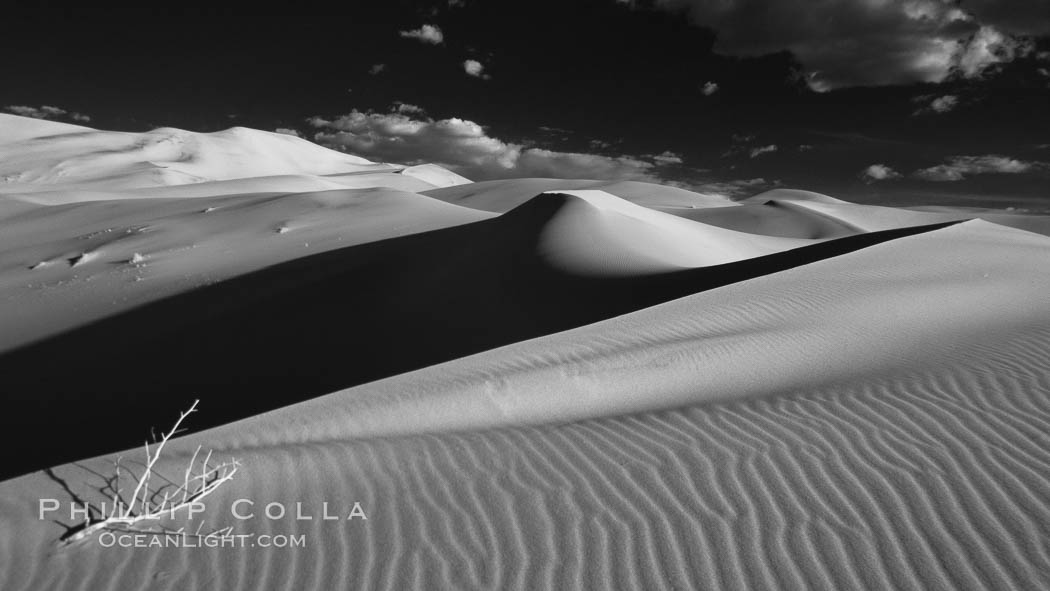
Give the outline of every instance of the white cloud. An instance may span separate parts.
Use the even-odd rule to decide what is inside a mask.
[[[376,75],[382,72],[387,68],[386,64],[382,63],[377,63],[370,66],[369,73],[372,75]]]
[[[710,96],[716,93],[720,88],[718,84],[712,81],[708,81],[703,84],[701,89],[702,93],[706,96]]]
[[[397,101],[393,105],[392,109],[398,113],[408,115],[421,115],[425,113],[425,111],[422,107],[412,104]]]
[[[300,132],[294,129],[288,128],[276,128],[273,132],[280,134],[293,136],[297,137],[301,137]]]
[[[681,157],[669,152],[653,156],[613,156],[548,150],[502,140],[489,136],[482,126],[472,121],[458,118],[439,119],[417,118],[401,113],[354,112],[332,119],[313,117],[307,121],[318,130],[313,138],[319,143],[375,160],[408,164],[431,162],[444,166],[475,180],[522,177],[537,177],[646,180],[661,182],[661,168]]]
[[[70,112],[64,109],[52,106],[46,105],[35,107],[20,105],[12,105],[3,108],[7,111],[21,116],[42,119],[47,119],[66,116],[74,121],[83,122],[88,122],[92,119],[87,115],[76,112]]]
[[[861,172],[861,178],[867,182],[890,180],[901,178],[902,175],[890,167],[883,164],[872,164]]]
[[[420,28],[412,30],[400,31],[399,33],[401,37],[415,39],[421,42],[437,45],[443,43],[444,38],[441,30],[438,26],[429,24],[423,24]]]
[[[923,103],[927,103],[915,111],[912,115],[917,116],[929,113],[943,114],[955,109],[960,103],[958,96],[954,95],[946,95],[938,97],[932,97],[928,95],[924,95],[915,98],[912,102]]]
[[[996,64],[1009,62],[1020,56],[1028,55],[1033,51],[1034,47],[1031,41],[1007,35],[991,26],[982,26],[977,32],[967,39],[960,41],[952,58],[952,67],[962,76],[966,78],[973,78],[981,76],[986,69]]]
[[[463,62],[464,71],[471,76],[483,79],[490,79],[490,76],[484,73],[485,67],[478,60],[468,59]]]
[[[750,158],[755,158],[764,154],[769,153],[776,152],[778,149],[777,145],[773,144],[752,148],[749,152]]]
[[[727,158],[739,156],[746,153],[751,158],[755,158],[764,154],[777,151],[779,147],[773,144],[765,145],[756,145],[753,143],[758,137],[754,134],[739,133],[731,136],[732,145],[722,154],[722,158]]]
[[[919,170],[914,173],[915,177],[923,180],[943,182],[960,181],[969,176],[983,174],[1015,174],[1050,168],[1047,163],[1029,162],[1019,160],[1000,155],[985,155],[981,156],[958,156],[951,158],[944,164]]]
[[[662,153],[649,156],[650,159],[658,164],[665,165],[682,164],[683,160],[681,155],[670,151],[665,151]]]

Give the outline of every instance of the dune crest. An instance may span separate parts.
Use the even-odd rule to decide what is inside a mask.
[[[172,128],[160,128],[144,133],[114,132],[4,115],[0,122],[5,140],[0,146],[0,194],[27,194],[49,192],[44,202],[51,204],[101,198],[96,193],[121,192],[207,182],[283,175],[342,176],[366,173],[380,174],[389,186],[419,191],[464,182],[464,178],[433,165],[412,168],[403,176],[404,167],[372,162],[362,158],[324,148],[301,138],[240,127],[209,133],[198,133]],[[365,182],[352,178],[346,182],[333,181],[338,185],[355,188],[385,186],[376,179]]]

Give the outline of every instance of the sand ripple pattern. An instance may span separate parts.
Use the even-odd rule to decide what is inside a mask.
[[[3,569],[2,589],[578,589],[1050,589],[1050,380],[1050,331],[1034,330],[980,346],[952,371],[903,373],[826,389],[551,426],[315,443],[258,451],[246,458],[253,473],[297,475],[265,481],[266,490],[251,489],[249,497],[317,507],[323,499],[337,506],[357,499],[369,512],[368,522],[254,521],[244,528],[260,533],[306,534],[307,548],[267,552],[255,550],[128,550],[85,548],[51,557],[65,568]],[[3,535],[5,558],[47,548],[22,548]],[[231,489],[219,505],[247,491]]]

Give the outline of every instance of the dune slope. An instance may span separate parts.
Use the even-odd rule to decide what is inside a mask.
[[[0,351],[7,351],[144,304],[307,255],[354,245],[491,218],[491,214],[459,207],[416,194],[381,189],[343,190],[287,194],[253,194],[231,197],[168,199],[130,199],[78,203],[49,207],[25,207],[0,218],[0,300],[6,304],[0,307]]]
[[[81,420],[102,420],[108,410],[88,402],[99,396],[116,404],[135,403],[140,413],[171,412],[196,397],[212,400],[209,425],[244,417],[253,413],[517,341],[572,328],[698,292],[856,250],[927,228],[867,234],[764,256],[744,258],[752,244],[739,238],[766,238],[735,233],[648,210],[649,219],[634,218],[608,208],[635,213],[636,206],[611,196],[588,196],[600,206],[574,195],[542,195],[527,204],[494,219],[324,252],[192,290],[1,355],[0,366],[8,386],[11,423],[69,428]],[[651,259],[651,244],[633,252],[629,246],[669,221],[699,233],[700,246],[715,250],[706,260],[726,263],[685,269]],[[3,466],[8,475],[69,460],[90,448],[95,454],[132,444],[125,433],[106,431],[74,450],[42,437],[28,454]],[[77,412],[56,416],[43,409],[70,404]],[[53,365],[62,365],[64,372],[47,372]],[[6,442],[16,435],[0,428]],[[580,235],[593,241],[581,248]],[[616,220],[611,232],[606,216]],[[142,272],[151,274],[148,260]]]
[[[234,524],[246,532],[305,534],[307,547],[263,552],[256,549],[106,549],[91,544],[55,551],[53,543],[64,529],[25,510],[43,490],[89,495],[102,459],[3,483],[0,510],[7,523],[0,546],[12,568],[2,572],[3,588],[92,587],[330,588],[334,586],[423,589],[647,588],[802,589],[883,588],[1030,589],[1050,584],[1048,455],[1044,430],[1050,419],[1050,336],[1046,237],[970,221],[690,296],[603,322],[369,384],[178,440],[174,450],[185,455],[200,442],[244,460],[244,474],[209,500],[208,524],[229,523],[224,507],[239,497],[316,507],[325,500],[343,507],[356,500],[369,511],[368,521],[258,519]],[[8,531],[25,532],[15,544]]]

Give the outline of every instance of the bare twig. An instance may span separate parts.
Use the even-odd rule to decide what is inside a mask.
[[[211,466],[212,451],[208,451],[203,461],[199,463],[199,474],[197,460],[201,450],[200,446],[195,450],[184,472],[182,484],[171,490],[174,483],[162,485],[150,495],[151,478],[155,475],[154,468],[168,440],[176,434],[184,420],[197,409],[198,399],[188,410],[181,413],[171,430],[163,434],[159,440],[154,437],[155,446],[151,449],[149,441],[145,443],[146,462],[127,505],[120,491],[121,457],[114,462],[114,478],[111,486],[113,507],[107,516],[104,510],[99,517],[89,514],[82,525],[71,530],[62,540],[63,544],[68,545],[85,539],[102,530],[134,531],[138,533],[171,534],[182,534],[184,528],[175,530],[153,527],[144,528],[136,525],[142,522],[174,517],[176,513],[197,503],[233,478],[240,464],[236,458]],[[161,499],[160,504],[155,503],[159,495]],[[195,535],[200,536],[199,530]]]

